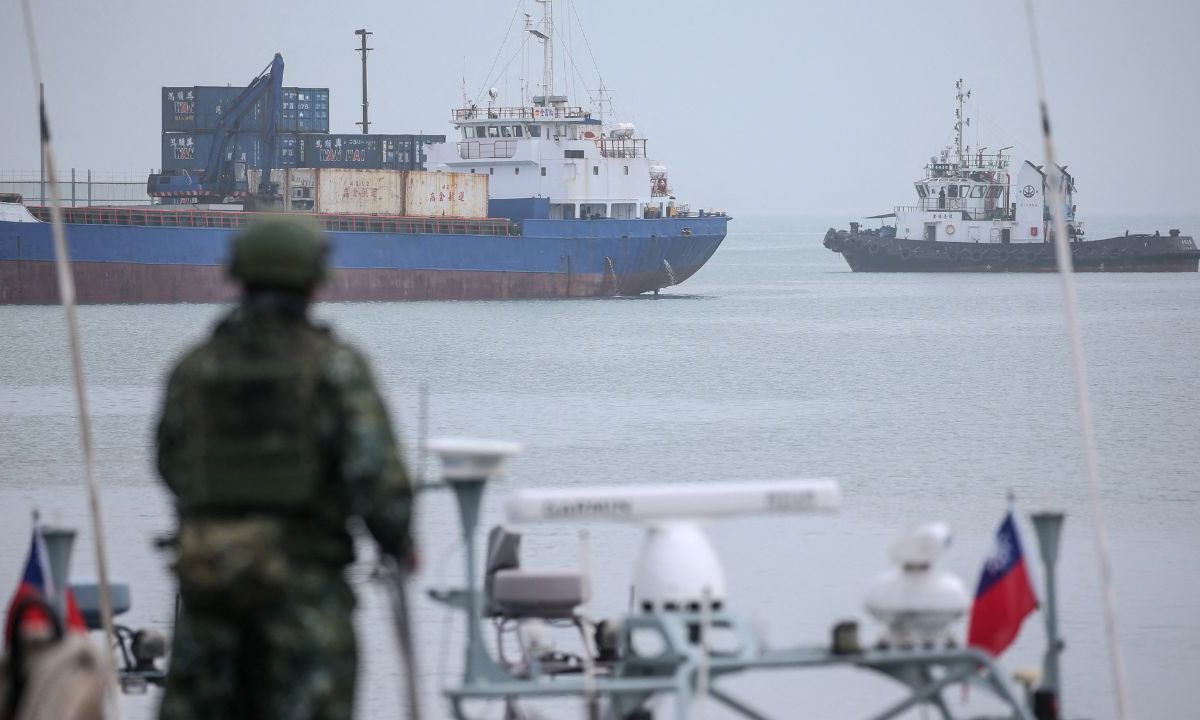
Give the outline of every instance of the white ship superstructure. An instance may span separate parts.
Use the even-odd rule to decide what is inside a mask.
[[[544,44],[542,94],[529,97],[529,103],[515,106],[496,105],[497,91],[492,88],[486,108],[469,103],[452,111],[453,136],[430,155],[429,169],[489,175],[490,195],[494,200],[540,198],[549,199],[549,219],[626,219],[667,217],[688,212],[685,206],[677,207],[668,185],[666,167],[647,158],[647,142],[630,123],[606,123],[598,113],[570,103],[567,96],[554,93],[553,24],[551,0],[540,0],[545,14],[539,23],[526,22],[526,31]]]
[[[963,143],[963,130],[971,121],[964,115],[964,101],[970,97],[959,79],[957,86],[957,102],[954,145],[943,149],[938,156],[931,157],[923,178],[914,183],[919,200],[916,205],[895,207],[896,237],[900,239],[1003,244],[1045,242],[1049,228],[1049,213],[1045,203],[1047,177],[1041,168],[1026,161],[1021,165],[1013,183],[1010,173],[1012,159],[1009,146],[990,153],[986,147],[971,148]],[[1073,237],[1083,234],[1082,224],[1075,221],[1074,180],[1065,168],[1060,168],[1069,230]]]

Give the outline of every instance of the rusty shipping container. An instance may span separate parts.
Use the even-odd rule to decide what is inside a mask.
[[[323,168],[310,171],[315,174],[315,210],[320,213],[387,215],[405,215],[405,173],[399,171]]]
[[[413,171],[408,173],[405,183],[406,214],[411,216],[480,218],[488,216],[488,175],[483,174]]]

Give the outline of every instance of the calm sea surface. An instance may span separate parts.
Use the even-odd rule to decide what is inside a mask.
[[[500,520],[500,501],[508,488],[831,476],[843,483],[844,509],[838,516],[730,520],[713,523],[709,531],[724,561],[733,607],[750,615],[775,646],[824,642],[834,621],[858,617],[868,639],[879,631],[861,609],[867,585],[888,566],[887,546],[911,524],[939,518],[953,524],[958,538],[943,563],[973,586],[1011,489],[1022,513],[1052,505],[1068,512],[1060,577],[1065,656],[1065,700],[1073,715],[1114,717],[1099,591],[1057,277],[1029,275],[856,275],[820,244],[828,220],[737,220],[725,245],[698,275],[660,299],[323,305],[316,312],[369,354],[412,456],[420,384],[431,388],[431,435],[464,434],[517,440],[527,448],[489,495],[485,522]],[[1200,275],[1092,275],[1078,277],[1120,620],[1135,714],[1143,718],[1196,717],[1195,678],[1200,675],[1200,446],[1195,439],[1200,413]],[[212,326],[221,306],[89,306],[81,311],[111,561],[119,578],[135,582],[130,624],[170,629],[173,586],[150,540],[171,527],[169,508],[151,467],[151,432],[164,374],[172,360]],[[75,577],[94,577],[93,542],[86,515],[62,313],[57,307],[0,307],[0,592],[17,581],[26,552],[31,509],[82,530],[74,559]],[[899,696],[886,681],[855,671],[824,671],[737,678],[729,685],[775,716],[834,718],[864,716]],[[363,717],[395,717],[398,700],[396,655],[382,591],[367,579],[370,554],[352,569],[361,602],[357,619],[364,658],[359,700]],[[634,527],[590,526],[596,593],[588,611],[602,617],[623,611],[640,534]],[[461,582],[456,520],[448,496],[430,492],[419,507],[423,587]],[[424,599],[416,607],[426,705],[444,712],[436,691],[460,664],[460,623]],[[528,526],[523,559],[532,566],[569,567],[579,562],[578,527]],[[1200,218],[1112,218],[1091,219],[1091,236],[1173,227],[1200,234]],[[1039,663],[1043,631],[1036,615],[1003,660],[1009,669]],[[157,699],[154,694],[125,701],[128,717],[151,718]],[[1041,584],[1031,526],[1023,522],[1026,552]],[[981,713],[990,706],[974,692],[968,708]]]

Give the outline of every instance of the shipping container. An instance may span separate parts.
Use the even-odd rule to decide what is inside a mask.
[[[405,173],[393,170],[366,170],[327,168],[316,171],[316,190],[315,207],[319,213],[333,213],[391,215],[405,215]]]
[[[239,95],[244,91],[244,87],[195,86],[191,87],[162,87],[162,130],[166,132],[187,131],[213,131]],[[282,89],[278,132],[327,133],[329,128],[329,90],[325,88],[307,88],[287,87]],[[268,116],[261,100],[242,120],[239,125],[242,130],[262,129]]]
[[[407,215],[431,217],[439,216],[473,218],[488,217],[488,174],[412,171],[407,173],[404,191]]]
[[[205,169],[212,148],[213,134],[204,132],[162,133],[162,169],[167,170],[185,169],[191,171],[201,171]],[[231,136],[223,159],[244,162],[250,167],[259,167],[265,149],[258,133],[236,133]],[[299,138],[294,135],[278,135],[273,166],[283,168],[296,166],[299,154]]]
[[[302,134],[300,156],[296,164],[301,167],[415,170],[423,170],[428,157],[428,147],[433,144],[445,142],[445,135],[397,135],[327,134],[307,136]]]

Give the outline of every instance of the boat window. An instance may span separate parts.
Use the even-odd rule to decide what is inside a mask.
[[[976,185],[971,187],[971,197],[976,198],[982,198],[984,194],[984,186],[980,185]]]
[[[469,139],[474,137],[473,127],[468,126],[463,128],[463,135],[464,139]]]
[[[926,198],[928,193],[925,185],[919,183],[915,185],[917,191],[920,198]]]
[[[627,166],[623,166],[624,171],[623,174],[627,176],[628,174],[629,176],[629,166],[625,165]]]
[[[546,168],[541,166],[540,171],[541,176],[546,176]]]
[[[513,135],[515,137],[523,137],[523,130],[521,125],[517,125],[512,127]]]
[[[998,198],[1001,193],[1002,188],[998,185],[993,185],[988,188],[987,198]]]
[[[959,192],[961,198],[965,198],[969,197],[970,186],[966,185],[961,185],[960,188],[960,194]]]
[[[514,175],[519,175],[520,169],[519,167],[514,167]]]
[[[569,159],[580,159],[584,158],[584,150],[564,150],[564,158]]]
[[[529,125],[528,128],[528,135],[531,137],[541,137],[541,130],[540,126],[536,125]]]
[[[491,138],[499,137],[499,128],[496,126],[487,126],[487,136]]]
[[[512,130],[511,126],[505,125],[500,127],[500,132],[502,137],[512,137]]]
[[[599,167],[597,166],[593,166],[593,175],[598,175],[599,173]]]
[[[950,198],[958,198],[958,186],[954,185],[948,185],[947,188],[947,196]]]

